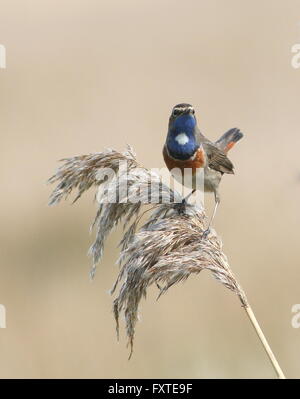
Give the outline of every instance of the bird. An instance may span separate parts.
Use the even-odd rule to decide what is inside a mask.
[[[182,201],[178,209],[181,214],[184,211],[187,200],[200,186],[199,179],[199,170],[204,172],[202,179],[202,187],[204,192],[211,192],[214,194],[215,204],[214,209],[207,228],[202,235],[206,236],[209,234],[211,225],[215,217],[220,200],[219,185],[221,181],[223,174],[234,174],[234,165],[227,156],[228,151],[243,137],[243,133],[237,128],[232,128],[222,135],[216,142],[212,142],[202,134],[198,127],[194,107],[190,104],[186,103],[182,103],[174,106],[170,115],[166,140],[163,149],[163,155],[166,166],[174,177],[187,187],[192,188],[192,192],[186,197]],[[192,171],[192,177],[189,179],[184,179],[186,170]],[[174,175],[171,171],[177,171]],[[178,170],[181,172],[179,177]]]

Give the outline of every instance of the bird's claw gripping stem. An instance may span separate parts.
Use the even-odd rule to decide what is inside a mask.
[[[208,227],[207,229],[203,231],[202,238],[207,238],[207,236],[208,236],[210,232],[210,228]]]
[[[176,204],[175,208],[178,212],[179,215],[184,215],[186,210],[186,202],[187,204],[185,197],[180,203]]]

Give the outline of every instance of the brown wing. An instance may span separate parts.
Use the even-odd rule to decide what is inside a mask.
[[[233,174],[234,172],[234,167],[232,163],[229,159],[224,152],[217,148],[215,145],[205,142],[203,145],[205,151],[208,159],[208,165],[210,168],[220,172],[223,173]]]

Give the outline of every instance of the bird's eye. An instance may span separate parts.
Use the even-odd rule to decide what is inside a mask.
[[[174,109],[173,112],[173,116],[178,116],[180,113],[181,112],[177,109]]]
[[[193,109],[191,109],[191,114],[194,115],[195,114],[195,110]]]

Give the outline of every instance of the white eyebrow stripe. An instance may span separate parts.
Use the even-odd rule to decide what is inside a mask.
[[[182,132],[184,133],[179,133],[175,138],[175,140],[179,143],[177,144],[183,145],[187,144],[189,142],[189,138],[186,134],[186,133]]]
[[[177,107],[173,109],[174,112],[174,110],[182,112],[188,110],[192,111],[193,110],[195,109],[192,107]]]

